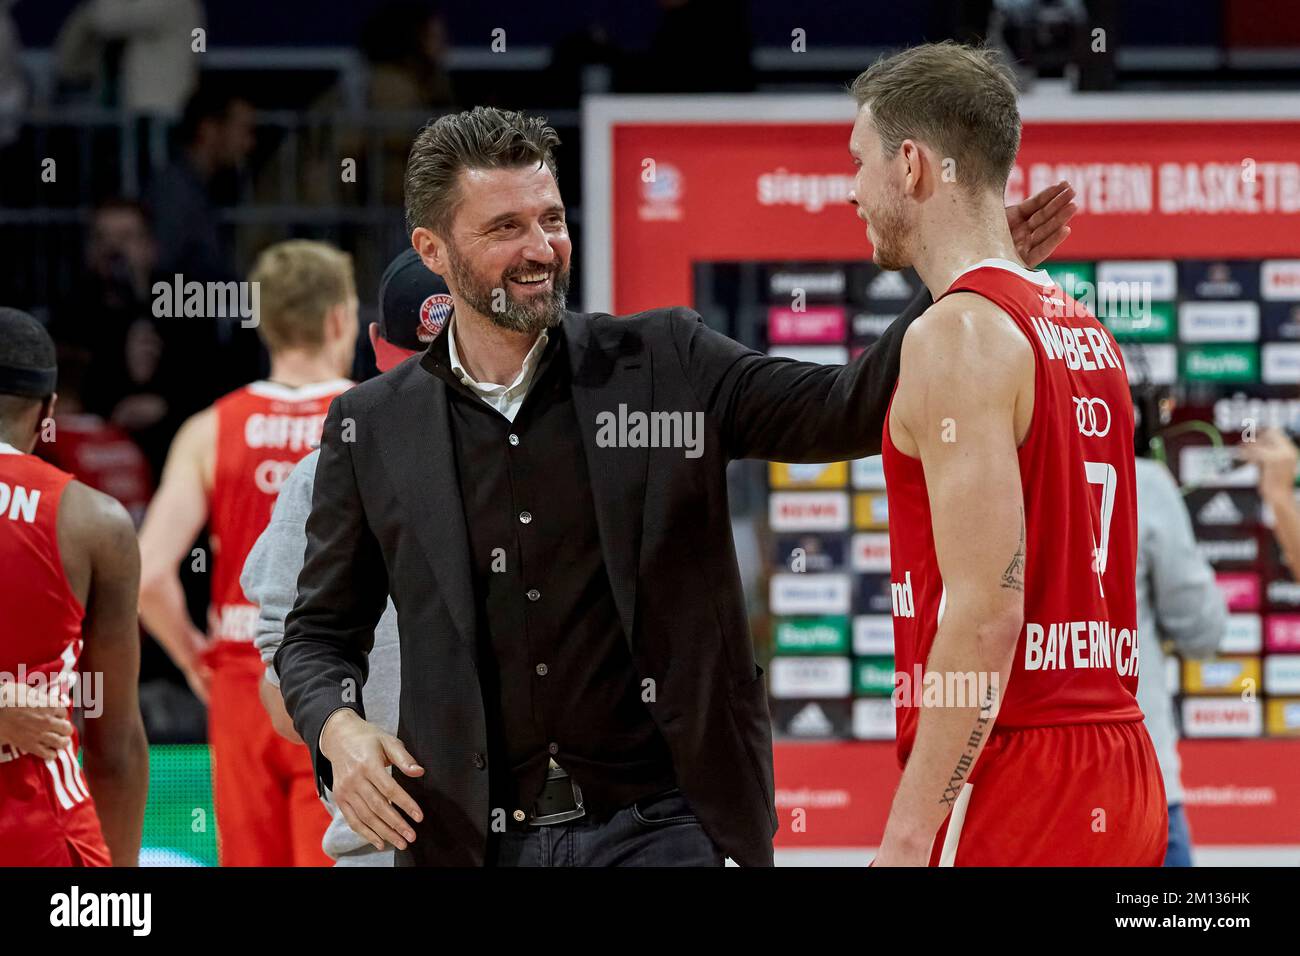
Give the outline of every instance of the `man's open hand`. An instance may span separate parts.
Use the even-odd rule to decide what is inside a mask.
[[[395,766],[408,776],[417,777],[425,773],[397,737],[386,733],[349,709],[336,711],[326,722],[320,740],[321,753],[331,762],[333,770],[333,798],[352,830],[380,851],[387,842],[402,851],[415,837],[414,830],[395,808],[400,808],[412,821],[422,821],[422,813],[416,802],[392,777],[388,767]]]
[[[67,719],[69,702],[67,697],[68,683],[62,677],[44,686],[33,686],[14,681],[0,682],[0,741],[43,760],[54,759],[70,745],[74,727]]]
[[[1069,222],[1079,208],[1073,202],[1074,190],[1067,182],[1062,181],[1006,209],[1008,224],[1020,258],[1030,267],[1035,267],[1048,258],[1070,233]]]

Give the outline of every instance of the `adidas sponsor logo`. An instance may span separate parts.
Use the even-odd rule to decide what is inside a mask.
[[[867,287],[867,292],[870,297],[881,299],[910,299],[914,294],[913,289],[900,272],[888,271],[882,271],[870,281]]]
[[[821,736],[831,736],[834,730],[832,723],[821,706],[814,702],[807,705],[798,712],[791,720],[788,726],[788,731],[791,735],[812,737]]]
[[[1244,522],[1244,516],[1229,494],[1225,491],[1214,495],[1199,511],[1197,515],[1197,521],[1202,524],[1209,525],[1238,525]]]

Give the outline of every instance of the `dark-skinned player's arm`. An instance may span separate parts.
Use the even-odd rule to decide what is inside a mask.
[[[790,462],[823,462],[845,460],[879,453],[881,429],[897,376],[901,341],[909,325],[931,305],[930,295],[924,288],[880,337],[859,356],[842,367],[804,362],[759,353],[709,328],[694,311],[679,308],[671,311],[670,328],[683,368],[729,459],[750,458]],[[1076,210],[1071,187],[1061,182],[1005,210],[1019,257],[1031,267],[1041,262],[1070,234],[1068,223]]]
[[[110,497],[80,485],[72,485],[85,530],[83,541],[90,554],[91,577],[83,625],[82,680],[94,674],[97,697],[93,702],[83,697],[84,732],[82,742],[85,777],[96,805],[103,833],[115,866],[138,865],[149,776],[148,747],[138,699],[140,636],[138,610],[140,558],[133,522],[124,508]]]
[[[945,610],[924,669],[945,676],[944,687],[956,686],[947,673],[981,675],[993,699],[968,705],[921,708],[917,733],[890,812],[875,865],[926,865],[935,834],[952,808],[996,721],[996,706],[1005,691],[1023,621],[1024,517],[1016,431],[1017,406],[1024,416],[1032,401],[1034,359],[1030,344],[1003,313],[982,297],[960,293],[945,297],[911,327],[904,341],[898,393],[893,404],[891,435],[900,439],[900,450],[916,452],[923,463],[939,567],[946,590]]]
[[[208,642],[206,635],[192,623],[178,569],[183,559],[189,558],[195,539],[208,520],[208,496],[216,439],[216,414],[211,408],[193,416],[180,428],[170,448],[158,491],[151,501],[140,531],[141,573],[140,616],[147,630],[153,635],[187,679],[192,690],[206,705],[210,672],[202,657]]]

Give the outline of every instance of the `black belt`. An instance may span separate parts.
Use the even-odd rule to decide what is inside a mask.
[[[550,767],[543,788],[527,818],[528,826],[545,826],[568,822],[578,819],[586,815],[581,788],[564,769],[557,767]]]

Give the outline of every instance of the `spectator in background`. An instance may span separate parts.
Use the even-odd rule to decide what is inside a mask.
[[[189,101],[179,127],[180,156],[156,178],[149,191],[149,204],[157,214],[156,229],[160,256],[158,265],[163,274],[182,273],[186,280],[223,281],[238,278],[232,258],[221,238],[213,193],[215,181],[224,174],[237,173],[255,147],[254,108],[244,97],[210,87],[202,87]]]
[[[69,296],[54,307],[51,334],[61,345],[84,352],[89,364],[80,370],[79,401],[85,411],[111,421],[137,438],[143,446],[155,445],[159,465],[169,436],[165,424],[170,408],[159,377],[163,344],[150,310],[150,290],[157,254],[147,211],[137,201],[115,198],[100,202],[91,215],[85,253],[85,269]]]
[[[205,12],[201,0],[87,0],[72,12],[55,41],[60,83],[65,90],[82,90],[102,105],[116,105],[134,113],[149,114],[170,119],[176,118],[197,84],[199,70],[197,54],[193,53],[193,30],[205,27]]]
[[[1169,839],[1164,866],[1191,866],[1191,836],[1184,809],[1177,742],[1179,733],[1167,680],[1162,639],[1171,642],[1183,657],[1207,658],[1217,650],[1226,628],[1227,614],[1224,600],[1216,585],[1212,569],[1197,550],[1191,522],[1180,493],[1169,471],[1158,462],[1139,457],[1136,461],[1138,528],[1137,588],[1140,676],[1137,695],[1161,768],[1168,805]]]
[[[250,102],[237,94],[204,85],[189,101],[179,128],[180,156],[155,179],[148,192],[149,204],[155,212],[159,272],[166,281],[235,282],[240,278],[232,249],[221,235],[219,206],[236,203],[243,192],[241,170],[255,147],[255,112]],[[268,362],[256,335],[241,334],[238,317],[208,316],[168,320],[167,326],[184,345],[176,351],[190,360],[191,371],[209,374],[211,381],[194,380],[189,392],[186,417],[227,392],[260,375]]]
[[[1262,501],[1269,506],[1274,518],[1273,532],[1281,549],[1284,560],[1293,578],[1300,581],[1300,510],[1295,499],[1295,484],[1298,454],[1297,448],[1284,431],[1276,428],[1269,428],[1262,432],[1254,442],[1244,442],[1236,447],[1242,459],[1257,465],[1259,471],[1258,488]]]

